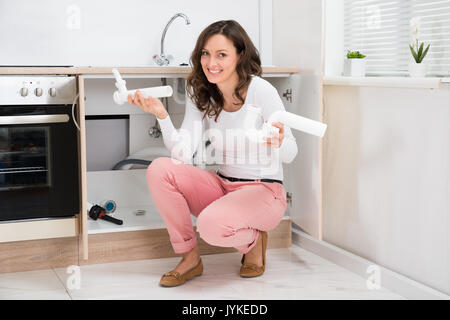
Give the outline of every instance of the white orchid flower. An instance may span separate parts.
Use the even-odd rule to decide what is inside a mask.
[[[419,25],[421,21],[421,17],[419,16],[414,16],[416,17],[412,17],[410,20],[410,24],[411,26],[414,25]]]
[[[417,46],[419,41],[419,31],[421,23],[421,17],[413,17],[410,21],[410,32],[414,46]]]

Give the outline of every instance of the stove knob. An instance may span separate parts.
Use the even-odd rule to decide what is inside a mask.
[[[51,97],[55,97],[56,95],[56,88],[50,88],[49,90],[49,94]]]
[[[35,95],[38,97],[42,96],[43,92],[42,88],[36,88],[35,91]]]
[[[20,89],[20,94],[23,98],[24,97],[28,95],[28,88],[23,87],[23,88]]]

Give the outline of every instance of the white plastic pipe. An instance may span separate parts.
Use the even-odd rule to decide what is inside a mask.
[[[132,90],[128,90],[126,87],[126,81],[122,79],[120,74],[117,69],[113,68],[112,71],[114,75],[116,80],[115,85],[118,90],[114,92],[113,97],[115,103],[121,105],[128,101],[128,95],[131,94],[134,96],[135,92],[139,90],[146,99],[150,96],[156,98],[169,97],[173,95],[173,90],[171,86],[163,86],[144,88],[138,89]]]
[[[263,137],[270,137],[271,131],[278,131],[279,129],[272,126],[272,122],[280,122],[284,125],[294,129],[308,133],[322,138],[324,136],[327,126],[326,124],[313,120],[285,111],[276,111],[270,116],[267,122],[264,122],[262,129],[258,131],[255,127],[256,120],[261,114],[261,109],[253,105],[248,105],[248,111],[245,120],[245,127],[249,128],[247,135],[249,139],[255,142],[264,142]]]

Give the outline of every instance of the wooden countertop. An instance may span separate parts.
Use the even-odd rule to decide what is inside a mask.
[[[84,74],[89,75],[107,75],[112,74],[112,67],[92,67],[88,66],[86,67],[81,66],[77,67],[0,67],[0,75],[10,75],[53,74],[76,75]],[[191,72],[191,67],[179,66],[181,67],[116,67],[121,74],[177,74],[186,75]],[[299,73],[299,69],[295,67],[263,66],[263,74],[294,74]]]

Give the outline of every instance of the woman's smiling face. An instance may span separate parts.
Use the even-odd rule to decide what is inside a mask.
[[[202,50],[201,59],[201,63],[203,71],[210,83],[220,84],[233,79],[239,79],[236,71],[236,67],[239,60],[239,56],[237,53],[232,41],[222,34],[215,34],[207,40]]]

